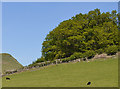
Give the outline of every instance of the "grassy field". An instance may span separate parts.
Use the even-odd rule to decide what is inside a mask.
[[[66,64],[65,62],[64,64],[52,65],[42,68],[34,69],[24,72],[22,72],[18,74],[9,75],[8,77],[12,78],[10,79],[12,80],[5,80],[6,76],[4,77],[3,78],[3,87],[117,87],[118,85],[118,59],[109,59],[103,60],[105,59],[101,59],[99,60],[88,62],[70,63]],[[91,83],[91,85],[86,85],[86,84],[89,80]]]
[[[3,73],[7,70],[15,70],[23,67],[16,59],[9,54],[5,53],[1,53],[3,54],[0,54],[1,57],[2,55],[2,73]],[[1,64],[1,63],[0,62],[0,64]]]

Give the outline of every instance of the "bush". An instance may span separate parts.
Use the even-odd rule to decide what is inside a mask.
[[[113,46],[109,46],[109,47],[105,49],[105,51],[107,54],[108,55],[113,55],[117,53],[118,51],[118,47],[115,45],[111,45]]]
[[[66,62],[66,61],[65,57],[63,60],[62,58],[62,62]]]
[[[82,58],[82,53],[78,52],[76,52],[73,54],[76,59],[78,58]]]
[[[38,64],[35,63],[33,63],[29,65],[29,67],[33,67],[34,65],[34,67]]]
[[[56,64],[56,61],[54,60],[51,62],[54,64]]]
[[[118,44],[118,51],[120,51],[120,46]]]
[[[71,55],[69,58],[70,61],[71,59],[71,61],[76,59],[75,55]]]
[[[96,51],[90,50],[86,51],[83,55],[83,58],[87,57],[89,59],[93,58],[96,53],[94,52]]]
[[[45,62],[45,60],[42,56],[41,58],[38,58],[36,62],[36,63]]]
[[[58,65],[60,62],[61,61],[57,61]]]
[[[96,51],[99,55],[100,54],[104,53],[104,50],[103,49],[99,49]]]
[[[65,59],[66,62],[70,61],[70,57],[68,57],[66,58]]]

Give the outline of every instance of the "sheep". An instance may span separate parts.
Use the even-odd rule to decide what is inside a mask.
[[[6,80],[10,80],[10,78],[6,77]]]
[[[92,82],[88,82],[87,85],[90,85],[91,83]]]

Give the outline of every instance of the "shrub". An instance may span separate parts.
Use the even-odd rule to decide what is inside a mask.
[[[4,73],[8,74],[11,74],[13,72],[8,71]]]
[[[61,61],[57,61],[58,65],[60,62]]]
[[[118,45],[118,51],[120,51],[120,45]]]
[[[65,61],[68,62],[70,60],[68,56],[66,59],[65,57]]]
[[[99,49],[96,51],[99,55],[100,54],[104,53],[104,50],[103,49]]]
[[[45,60],[42,56],[41,58],[38,58],[36,62],[36,63],[45,62]]]
[[[88,59],[92,59],[90,58],[94,57],[95,53],[96,55],[95,51],[91,50],[89,50],[84,53],[83,54],[83,58],[87,57]]]
[[[56,64],[56,61],[54,59],[53,64]]]
[[[75,55],[71,55],[69,58],[69,60],[75,60],[76,59]]]
[[[107,46],[109,47],[105,49],[105,51],[107,54],[108,55],[113,55],[117,53],[118,49],[119,48],[115,45],[111,45],[113,46]]]
[[[65,57],[63,60],[62,58],[62,62],[66,62],[66,61]]]
[[[78,58],[82,58],[82,53],[78,52],[76,52],[73,54],[76,59]]]

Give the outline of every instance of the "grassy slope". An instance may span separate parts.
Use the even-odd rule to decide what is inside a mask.
[[[6,80],[5,81],[5,77],[3,77],[3,87],[28,87],[26,86],[33,87],[68,87],[89,87],[85,84],[89,81],[90,81],[93,83],[89,86],[92,87],[114,87],[118,86],[118,60],[116,59],[108,59],[104,61],[101,59],[103,61],[92,61],[87,63],[87,62],[72,63],[64,64],[59,64],[58,66],[54,65],[48,66],[49,67],[40,68],[32,70],[31,70],[17,74],[10,75],[8,76],[12,79],[10,81]]]
[[[9,54],[5,53],[2,53],[1,55],[0,53],[0,57],[2,55],[2,70],[3,74],[6,70],[13,70],[21,68],[22,66],[16,59]]]

